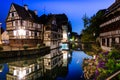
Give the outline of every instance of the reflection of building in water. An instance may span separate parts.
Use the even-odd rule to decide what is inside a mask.
[[[42,71],[43,67],[42,62],[40,59],[35,60],[37,59],[31,59],[33,60],[29,60],[17,61],[8,63],[9,67],[9,73],[7,75],[7,80],[19,80],[17,79],[26,80],[34,80],[43,75],[43,69]]]
[[[62,51],[63,55],[63,64],[61,65],[66,66],[68,65],[68,57],[69,53],[68,55],[69,51]]]
[[[63,58],[64,60],[63,56],[64,56],[62,51],[60,52],[56,49],[55,49],[51,51],[51,55],[49,55],[45,56],[44,61],[44,65],[46,69],[46,74],[44,75],[45,79],[46,80],[56,80],[56,79],[58,76],[63,77],[65,77],[67,75],[68,71],[68,67],[67,62],[68,62],[67,60],[65,64],[67,65],[63,66],[62,64],[64,64]],[[68,53],[68,51],[66,51],[66,56]],[[67,59],[67,57],[64,58]]]
[[[0,64],[0,72],[2,72],[4,67],[5,66]]]
[[[9,69],[9,73],[7,75],[7,80],[20,80],[18,79],[23,80],[34,80],[39,79],[37,80],[41,79],[40,80],[44,78],[45,80],[47,75],[48,78],[46,79],[49,80],[49,79],[51,76],[51,75],[55,76],[51,78],[53,79],[53,78],[55,79],[57,75],[56,74],[58,73],[54,73],[59,69],[63,62],[62,61],[63,57],[61,51],[60,53],[58,49],[53,49],[55,50],[51,50],[50,54],[48,54],[44,56],[38,58],[34,58],[30,59],[29,57],[29,60],[24,60],[26,59],[12,62],[8,62]],[[58,67],[59,67],[59,68],[55,68]]]
[[[60,50],[57,49],[53,49],[55,50],[51,50],[51,53],[45,56],[44,59],[44,65],[46,69],[53,69],[53,68],[62,64],[62,53],[58,51]]]

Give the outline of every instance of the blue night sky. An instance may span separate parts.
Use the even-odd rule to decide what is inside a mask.
[[[98,11],[98,10],[108,8],[115,0],[0,0],[0,23],[1,21],[3,23],[2,27],[5,27],[5,20],[7,16],[10,6],[10,5],[12,2],[16,3],[20,5],[27,4],[29,9],[34,10],[38,10],[38,12],[39,16],[45,13],[46,14],[52,13],[55,14],[60,14],[65,13],[68,17],[72,24],[72,27],[73,31],[78,33],[79,34],[83,28],[83,23],[82,18],[84,14],[85,14],[90,17]],[[23,1],[23,3],[21,2]]]

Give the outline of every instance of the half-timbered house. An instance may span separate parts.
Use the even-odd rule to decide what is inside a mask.
[[[9,36],[10,46],[18,47],[22,47],[25,44],[29,46],[36,46],[38,44],[42,43],[43,39],[43,25],[41,24],[40,23],[38,19],[37,11],[35,10],[36,11],[29,10],[27,5],[23,5],[25,6],[23,7],[14,3],[12,3],[7,17],[6,22],[6,28],[8,32]]]

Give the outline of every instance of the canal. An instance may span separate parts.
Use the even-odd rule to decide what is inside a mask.
[[[14,58],[2,60],[0,60],[0,80],[84,80],[84,76],[82,67],[82,63],[84,58],[92,58],[86,54],[82,51],[61,51],[57,49],[54,50],[51,50],[50,53],[43,56],[35,55],[19,58]]]

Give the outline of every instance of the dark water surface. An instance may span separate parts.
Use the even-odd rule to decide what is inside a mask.
[[[82,63],[84,58],[86,58],[91,57],[87,55],[82,51],[71,51],[73,52],[67,51],[63,51],[53,50],[48,54],[44,56],[29,56],[25,57],[19,58],[12,59],[14,58],[4,60],[0,60],[0,66],[2,66],[2,68],[0,68],[3,71],[0,71],[0,80],[31,80],[84,80],[83,74]]]

